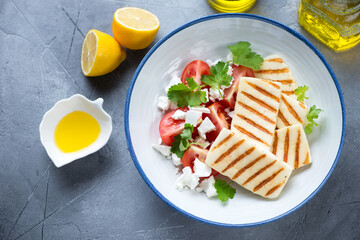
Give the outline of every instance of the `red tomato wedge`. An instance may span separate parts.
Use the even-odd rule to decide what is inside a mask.
[[[230,125],[228,121],[228,115],[226,114],[224,106],[219,102],[216,102],[206,108],[210,109],[210,114],[205,114],[205,117],[208,117],[215,126],[216,128],[217,129],[206,134],[208,142],[209,141],[214,141],[222,129],[225,128],[229,129]]]
[[[188,150],[186,150],[181,160],[184,167],[190,167],[194,173],[194,171],[193,168],[195,159],[198,158],[201,162],[205,163],[206,155],[207,157],[208,150],[201,147],[195,145],[191,145]],[[215,175],[214,176],[218,174],[218,172],[212,169],[212,172],[210,176],[213,175]]]
[[[235,106],[236,97],[238,89],[238,84],[241,77],[255,77],[254,71],[250,68],[239,65],[232,64],[234,65],[230,66],[234,69],[232,75],[234,79],[231,86],[228,88],[224,90],[224,102],[229,105],[230,108],[234,108]]]
[[[192,145],[185,151],[185,152],[182,158],[181,159],[183,166],[184,167],[191,167],[193,170],[193,166],[195,158],[198,158],[201,162],[205,162],[206,157],[208,152],[208,150],[198,146]]]
[[[166,144],[170,146],[174,140],[174,137],[179,134],[184,130],[185,120],[175,120],[171,118],[173,114],[174,114],[176,110],[188,111],[188,107],[183,107],[185,108],[178,108],[169,112],[163,116],[163,117],[160,122],[159,126],[159,130],[162,141]]]
[[[204,75],[210,75],[210,68],[208,64],[203,61],[199,60],[194,60],[187,65],[182,73],[181,80],[185,85],[188,85],[186,79],[188,78],[192,78],[200,85],[202,84],[201,80],[201,76]]]

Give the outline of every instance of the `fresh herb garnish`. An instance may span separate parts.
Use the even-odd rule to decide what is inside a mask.
[[[193,142],[192,141],[192,134],[194,127],[194,126],[188,123],[186,123],[184,127],[184,130],[178,135],[174,137],[174,142],[172,143],[171,152],[174,153],[180,158],[182,157],[184,153],[190,146]]]
[[[295,95],[297,96],[297,100],[300,101],[305,101],[303,100],[307,99],[309,98],[305,96],[306,92],[309,88],[308,86],[304,85],[305,86],[301,86],[295,89]]]
[[[315,122],[314,118],[315,119],[318,119],[320,112],[324,111],[316,108],[316,105],[313,105],[310,109],[308,115],[307,114],[307,119],[309,123],[306,125],[305,129],[305,133],[308,134],[312,133],[312,129],[314,125],[317,126],[319,126],[319,124]]]
[[[254,70],[259,70],[264,60],[263,59],[260,55],[254,52],[252,52],[250,47],[251,43],[242,41],[232,46],[228,46],[233,55],[233,63],[238,65],[242,65],[243,66],[248,67]]]
[[[211,66],[210,70],[211,74],[209,75],[203,75],[201,79],[202,82],[218,90],[222,98],[222,94],[220,90],[220,86],[224,86],[229,87],[231,83],[232,79],[232,75],[227,74],[229,68],[229,64],[221,61],[219,61],[216,65],[212,66]]]
[[[231,186],[229,185],[233,182],[227,183],[226,181],[219,179],[217,179],[214,184],[214,186],[218,195],[218,198],[223,202],[224,202],[228,201],[229,197],[232,200],[236,192],[236,190]]]
[[[180,83],[176,85],[171,86],[167,94],[169,99],[174,102],[177,102],[178,107],[191,106],[198,106],[202,103],[206,103],[207,101],[206,92],[201,90],[201,86],[197,84],[195,80],[192,78],[187,78],[186,80],[188,84],[188,86],[187,87],[184,83]]]

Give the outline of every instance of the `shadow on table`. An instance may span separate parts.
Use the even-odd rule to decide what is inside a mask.
[[[56,178],[60,181],[65,185],[71,187],[75,185],[85,184],[88,182],[94,181],[94,179],[106,177],[109,172],[114,168],[115,162],[116,160],[104,154],[110,147],[111,141],[108,144],[104,146],[103,150],[99,150],[99,151],[85,157],[77,160],[62,167],[53,172]]]
[[[131,80],[134,73],[141,61],[150,49],[150,47],[142,50],[127,50],[127,57],[124,62],[121,63],[119,67],[112,72],[103,76],[95,77],[87,77],[87,79],[91,85],[97,89],[96,91],[101,95],[105,94],[110,91],[117,88],[122,85],[127,84]],[[132,76],[129,80],[127,76]]]

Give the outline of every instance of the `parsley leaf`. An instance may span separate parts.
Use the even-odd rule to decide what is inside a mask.
[[[210,70],[211,74],[209,75],[203,75],[201,79],[202,82],[218,90],[222,98],[222,94],[220,90],[220,86],[224,86],[229,87],[231,83],[233,77],[228,74],[227,73],[229,68],[229,64],[221,61],[219,61],[216,65],[212,66],[211,66]]]
[[[306,91],[310,88],[309,87],[305,85],[303,86],[301,86],[295,89],[295,95],[298,96],[297,99],[299,101],[305,101],[303,100],[307,99],[309,98],[305,96]]]
[[[184,83],[180,83],[176,85],[171,86],[167,94],[169,99],[174,102],[177,102],[178,107],[191,106],[198,106],[202,103],[206,103],[207,102],[206,93],[205,91],[201,91],[201,86],[197,84],[195,80],[192,78],[186,78],[188,85],[187,87]]]
[[[186,123],[184,127],[184,130],[178,135],[174,137],[174,142],[172,143],[171,152],[174,153],[180,158],[182,157],[184,153],[190,146],[193,142],[192,141],[192,134],[194,127],[194,126],[188,123]]]
[[[313,119],[318,119],[320,112],[324,111],[316,108],[316,105],[313,105],[310,109],[308,114],[307,116],[307,120],[310,122],[306,125],[305,129],[305,133],[308,134],[312,133],[312,129],[314,125],[317,126],[319,126],[319,124],[315,122],[316,121]]]
[[[223,202],[224,202],[228,201],[229,197],[232,200],[236,192],[236,190],[232,187],[229,185],[233,182],[227,183],[226,181],[219,179],[217,179],[214,184],[214,186],[218,195],[218,198]]]
[[[252,45],[248,42],[238,42],[238,43],[232,46],[228,46],[233,55],[233,63],[236,64],[251,68],[251,69],[255,70],[259,70],[264,60],[263,59],[260,55],[256,53],[251,51],[250,45]]]

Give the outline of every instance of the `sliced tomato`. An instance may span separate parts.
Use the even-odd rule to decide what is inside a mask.
[[[209,132],[206,134],[208,142],[209,141],[214,141],[223,128],[228,128],[229,130],[230,126],[229,122],[230,120],[224,109],[226,108],[219,102],[216,102],[206,108],[210,109],[210,114],[205,114],[205,117],[208,117],[215,126],[217,128],[213,131]]]
[[[185,108],[178,108],[169,112],[163,116],[162,120],[160,121],[159,128],[160,135],[163,142],[168,145],[171,146],[172,142],[174,141],[174,137],[182,132],[184,128],[185,122],[185,120],[173,120],[172,116],[176,110],[188,111],[188,107],[183,107]]]
[[[233,70],[232,74],[233,78],[233,80],[232,85],[228,88],[224,90],[224,101],[230,108],[234,108],[235,106],[236,96],[237,94],[239,81],[241,77],[255,77],[254,72],[251,68],[245,67],[240,65],[236,65],[234,64],[231,66]]]
[[[184,70],[181,77],[181,80],[186,86],[187,84],[186,78],[192,78],[200,85],[202,84],[201,80],[201,76],[204,75],[210,75],[210,68],[208,64],[203,61],[199,60],[194,60],[187,65]]]
[[[192,145],[186,151],[181,159],[181,160],[184,167],[190,167],[193,171],[194,172],[193,168],[195,159],[198,158],[201,162],[205,163],[206,155],[207,157],[208,150],[198,146]],[[212,171],[211,175],[215,175],[214,176],[218,174],[218,172],[212,169]]]

